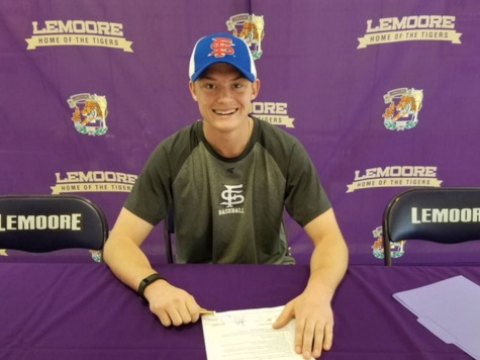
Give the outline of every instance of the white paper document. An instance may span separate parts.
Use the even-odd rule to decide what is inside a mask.
[[[274,330],[272,326],[284,307],[279,307],[239,310],[223,312],[218,312],[212,315],[202,317],[202,324],[207,355],[208,360],[296,360],[303,358],[294,351],[295,322],[293,319],[285,328]]]
[[[411,290],[396,293],[392,296],[417,316],[420,323],[445,342],[454,344],[460,348],[475,359],[480,360],[480,286],[466,278],[462,276],[457,276],[431,284]]]

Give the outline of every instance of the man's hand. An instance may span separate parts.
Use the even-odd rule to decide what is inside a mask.
[[[315,291],[312,289],[306,289],[303,293],[288,303],[272,327],[276,329],[286,326],[292,318],[296,318],[295,345],[295,351],[306,359],[311,359],[312,356],[316,358],[320,357],[322,350],[330,350],[332,346],[334,318],[330,302],[332,294],[327,294]]]
[[[176,287],[163,280],[159,280],[147,287],[145,291],[145,296],[149,303],[150,311],[156,315],[164,326],[168,327],[172,325],[178,326],[197,322],[200,317],[200,312],[204,309],[199,306],[193,296],[184,290]]]

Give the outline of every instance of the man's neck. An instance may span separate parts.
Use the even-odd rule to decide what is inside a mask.
[[[250,141],[253,132],[254,122],[250,116],[243,127],[231,132],[219,132],[204,126],[203,131],[206,139],[210,145],[220,156],[227,158],[234,158],[240,156],[246,149]]]

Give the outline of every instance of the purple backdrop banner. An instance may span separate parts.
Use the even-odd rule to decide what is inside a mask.
[[[383,264],[381,223],[384,207],[395,194],[416,186],[480,186],[480,168],[474,163],[480,128],[476,104],[480,94],[480,4],[477,0],[357,0],[258,0],[246,1],[204,0],[200,1],[108,0],[2,0],[0,8],[0,119],[2,126],[0,192],[4,194],[74,194],[90,198],[104,209],[112,226],[127,194],[149,155],[157,144],[178,129],[198,119],[198,110],[188,91],[188,61],[193,44],[201,35],[226,30],[245,38],[251,46],[263,88],[253,107],[255,115],[280,127],[299,138],[310,153],[333,203],[339,221],[350,248],[352,263]],[[464,244],[452,250],[426,243],[401,243],[392,251],[399,262],[414,262],[426,255],[432,261],[479,262],[479,245]],[[299,263],[308,261],[312,246],[302,230],[287,217],[290,241]],[[145,246],[150,255],[163,254],[161,235],[156,232]],[[0,256],[16,256],[14,251],[0,250]]]

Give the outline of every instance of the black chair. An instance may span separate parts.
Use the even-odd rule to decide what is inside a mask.
[[[445,244],[452,244],[476,240],[480,240],[480,188],[416,188],[401,193],[394,197],[386,207],[383,217],[383,235],[384,261],[386,266],[391,266],[392,262],[390,250],[391,243],[406,240],[425,240]]]
[[[17,196],[0,196],[0,248],[25,251],[35,253],[41,253],[64,249],[80,248],[99,251],[101,253],[108,235],[108,226],[106,218],[102,210],[92,202],[84,198],[77,196],[51,195],[21,195]]]
[[[170,264],[174,263],[174,239],[173,239],[175,231],[174,215],[173,211],[170,211],[167,217],[164,221],[163,225],[164,231],[165,251],[166,261]]]

